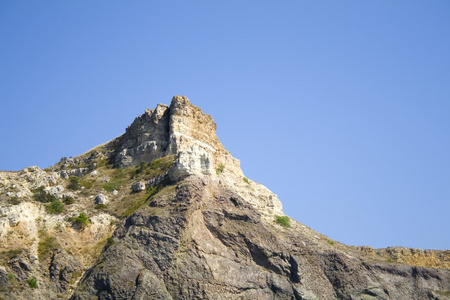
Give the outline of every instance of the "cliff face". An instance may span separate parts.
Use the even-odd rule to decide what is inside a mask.
[[[60,298],[85,299],[450,299],[450,252],[401,248],[375,249],[342,245],[285,216],[276,195],[263,186],[244,177],[237,160],[221,145],[215,133],[216,126],[212,118],[190,103],[186,97],[175,96],[170,106],[159,104],[155,110],[147,110],[128,127],[125,134],[76,158],[63,159],[51,169],[27,168],[21,172],[0,172],[0,299]],[[65,204],[61,212],[55,212],[56,202]],[[82,212],[87,217],[83,223]]]

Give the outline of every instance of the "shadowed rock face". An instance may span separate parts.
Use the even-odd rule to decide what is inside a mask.
[[[284,215],[278,197],[262,185],[244,177],[238,161],[224,148],[215,134],[216,126],[212,118],[182,96],[175,96],[169,106],[161,104],[137,117],[123,135],[76,158],[65,158],[47,170],[31,167],[18,172],[0,172],[0,299],[233,299],[450,299],[450,251],[440,251],[400,248],[376,249],[343,245],[289,218],[291,227],[286,228],[275,222],[275,217]],[[46,197],[63,200],[66,205],[61,215],[48,214]],[[83,226],[73,221],[81,212],[86,213],[91,221]],[[37,281],[37,288],[32,288],[28,281],[34,277]],[[107,201],[97,201],[100,196],[104,196]],[[41,198],[35,198],[38,187]],[[73,181],[72,174],[81,177]]]
[[[260,213],[238,195],[212,182],[207,178],[192,176],[179,184],[169,193],[155,196],[149,206],[141,209],[128,218],[114,233],[117,243],[106,250],[95,265],[86,274],[71,299],[90,299],[97,296],[101,299],[446,299],[445,293],[450,289],[450,271],[446,270],[391,264],[387,262],[370,262],[333,249],[322,250],[305,235],[264,221]]]

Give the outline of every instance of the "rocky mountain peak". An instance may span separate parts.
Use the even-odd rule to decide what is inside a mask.
[[[204,112],[198,107],[190,103],[187,97],[179,95],[173,97],[170,106],[159,103],[155,109],[146,109],[144,114],[138,116],[126,130],[125,134],[115,140],[117,151],[115,162],[116,166],[125,168],[139,165],[142,162],[149,162],[162,157],[174,155],[177,159],[170,173],[172,181],[178,181],[191,175],[211,176],[223,185],[234,190],[238,194],[244,197],[264,214],[283,214],[281,204],[276,195],[263,186],[255,182],[249,183],[248,179],[244,179],[244,175],[240,167],[240,162],[229,153],[220,142],[216,134],[217,126],[212,117]]]
[[[147,162],[164,156],[173,155],[177,155],[181,152],[198,150],[208,157],[210,161],[202,163],[202,168],[196,169],[192,165],[189,172],[197,172],[208,174],[213,170],[215,165],[230,160],[235,167],[239,168],[239,161],[232,158],[228,151],[226,151],[216,135],[216,124],[211,116],[203,113],[201,109],[191,104],[188,98],[180,95],[173,97],[170,106],[159,103],[155,109],[146,109],[144,114],[137,117],[134,121],[127,129],[125,134],[118,139],[119,152],[116,158],[116,166],[121,167],[137,166],[142,161]]]
[[[37,167],[29,167],[17,172],[0,172],[0,299],[189,299],[450,299],[450,250],[425,250],[396,247],[377,249],[344,245],[284,215],[278,197],[262,185],[245,177],[237,161],[223,146],[216,135],[216,125],[213,119],[182,96],[174,96],[170,105],[159,104],[136,118],[121,136],[74,158],[63,158],[52,167],[42,170]]]

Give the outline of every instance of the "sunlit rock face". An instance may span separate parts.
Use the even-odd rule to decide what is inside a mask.
[[[200,108],[191,104],[188,98],[183,96],[174,96],[169,106],[159,103],[155,109],[147,109],[143,115],[138,116],[127,129],[125,134],[118,138],[118,152],[115,159],[116,166],[125,168],[138,165],[142,162],[148,162],[165,156],[176,155],[176,160],[170,174],[171,180],[177,181],[192,175],[211,176],[221,184],[228,187],[252,204],[264,214],[283,214],[281,204],[276,195],[263,186],[255,182],[248,183],[244,181],[244,175],[240,167],[240,162],[231,155],[220,142],[216,134],[216,124],[211,116],[202,112]]]

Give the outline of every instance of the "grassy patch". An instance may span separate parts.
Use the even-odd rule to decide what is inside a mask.
[[[275,216],[275,222],[280,225],[284,227],[284,228],[288,228],[291,227],[290,222],[290,221],[289,217],[285,216]]]
[[[150,187],[147,191],[144,197],[141,198],[136,201],[131,202],[131,206],[127,207],[122,213],[122,216],[127,217],[134,213],[137,210],[141,207],[150,202],[150,199],[162,189],[163,187],[164,186],[160,185],[156,187]]]
[[[100,256],[104,247],[107,242],[108,237],[104,237],[94,244],[87,245],[81,249],[81,253],[86,259],[86,257],[90,257],[93,261],[97,260]]]
[[[147,179],[156,177],[165,173],[170,169],[173,164],[175,160],[175,156],[167,156],[152,161],[148,163],[142,162],[136,167],[130,170],[130,177],[133,178],[140,176],[141,173]]]
[[[72,278],[70,280],[70,284],[74,284],[77,280],[80,276],[81,277],[82,274],[78,272],[73,272],[72,274]]]
[[[156,194],[163,196],[163,195],[167,195],[172,194],[176,187],[175,185],[164,186],[166,185],[162,184],[148,189],[147,188],[145,195],[141,197],[141,194],[137,194],[131,195],[127,197],[122,198],[122,203],[117,205],[115,210],[118,215],[122,217],[128,217],[140,208],[148,204]]]
[[[105,246],[105,250],[107,249],[116,243],[113,237],[111,235],[109,238],[108,236],[107,242]]]
[[[51,236],[46,236],[40,240],[38,246],[38,256],[40,261],[44,260],[52,249],[59,248],[60,246],[55,237]]]
[[[335,243],[333,240],[329,239],[327,240],[330,245],[334,245]]]
[[[249,179],[247,177],[243,177],[243,181],[247,183],[248,184],[250,184]]]
[[[91,179],[87,180],[82,180],[79,182],[81,186],[85,188],[86,189],[91,189],[93,186],[95,182],[95,181]]]
[[[5,251],[1,253],[0,254],[0,258],[10,260],[15,258],[21,253],[23,249],[12,249]]]
[[[114,170],[113,175],[110,181],[103,184],[102,187],[105,191],[111,192],[115,190],[120,190],[126,182],[125,178],[126,172],[121,168]]]

